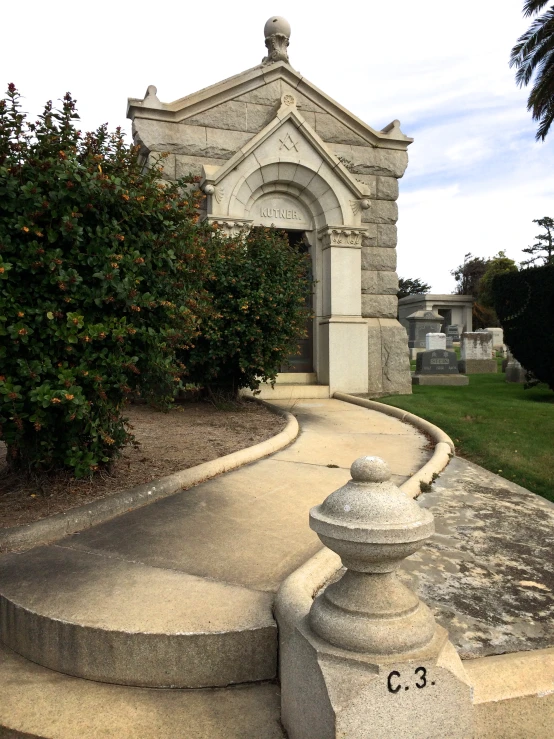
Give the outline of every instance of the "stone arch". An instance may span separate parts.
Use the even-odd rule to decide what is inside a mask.
[[[244,218],[250,219],[254,205],[261,197],[272,192],[295,197],[311,215],[313,227],[316,231],[328,225],[349,225],[349,215],[344,198],[337,194],[332,178],[332,168],[326,173],[322,163],[317,170],[299,162],[277,161],[259,162],[255,160],[251,164],[250,170],[237,183],[230,197],[228,210],[232,213],[244,212]]]

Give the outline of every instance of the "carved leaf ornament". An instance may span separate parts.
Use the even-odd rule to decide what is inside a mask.
[[[331,233],[331,243],[335,245],[359,245],[361,237],[359,233],[355,231],[343,230],[340,231],[334,230]]]

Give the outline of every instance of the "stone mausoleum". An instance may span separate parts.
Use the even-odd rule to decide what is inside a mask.
[[[144,99],[129,99],[128,116],[133,122],[133,134],[147,162],[155,161],[165,151],[164,176],[171,180],[190,173],[200,176],[206,200],[201,216],[232,235],[255,226],[272,226],[287,231],[292,242],[310,251],[315,285],[312,300],[314,318],[300,356],[292,357],[280,382],[312,383],[329,395],[336,391],[373,395],[412,392],[406,332],[397,319],[396,233],[398,184],[408,165],[407,147],[413,141],[402,133],[397,119],[378,132],[334,101],[290,66],[288,56],[290,26],[283,18],[271,17],[265,27],[267,55],[258,66],[169,104],[159,101],[156,88],[150,85]]]
[[[452,325],[458,326],[459,334],[472,331],[472,311],[474,299],[471,295],[429,294],[413,294],[400,299],[398,306],[398,313],[400,322],[408,331],[409,327],[408,317],[419,311],[428,311],[436,313],[442,317],[441,331],[445,332],[447,326]]]

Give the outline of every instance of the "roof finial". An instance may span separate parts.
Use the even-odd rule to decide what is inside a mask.
[[[289,62],[287,49],[291,32],[291,26],[285,18],[277,16],[272,16],[266,23],[264,27],[265,43],[268,50],[268,54],[261,62],[266,65],[280,61]]]

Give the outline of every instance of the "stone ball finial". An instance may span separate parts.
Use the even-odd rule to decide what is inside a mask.
[[[349,539],[360,543],[402,546],[404,553],[402,558],[416,551],[433,532],[433,516],[404,493],[391,480],[391,471],[386,462],[379,457],[367,456],[355,460],[351,467],[352,479],[325,499],[322,504],[310,510],[310,526],[319,536],[325,545],[342,555],[343,542]],[[394,570],[396,566],[384,556],[382,565]]]
[[[385,461],[375,455],[356,459],[351,468],[352,479],[310,511],[310,526],[318,535],[323,544],[339,554],[347,571],[342,578],[328,587],[312,604],[309,621],[313,631],[324,640],[343,649],[376,654],[398,654],[422,647],[433,638],[436,626],[431,611],[395,577],[395,571],[404,559],[417,551],[434,532],[433,515],[400,490],[391,480],[391,472]]]
[[[265,65],[280,61],[289,62],[288,54],[287,50],[291,33],[291,27],[287,20],[279,16],[271,16],[264,26],[265,44],[268,50],[268,55],[262,60],[262,64]]]
[[[279,34],[289,38],[291,34],[291,27],[289,23],[285,18],[278,16],[273,16],[268,19],[264,27],[264,36],[267,38],[275,34]]]
[[[353,480],[359,482],[382,482],[390,479],[391,475],[390,469],[386,462],[380,458],[375,456],[366,456],[359,458],[353,462],[350,469],[351,475]]]

